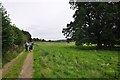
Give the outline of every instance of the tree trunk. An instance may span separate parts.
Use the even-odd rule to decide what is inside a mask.
[[[102,43],[98,42],[97,44],[97,48],[102,48]]]
[[[102,43],[100,37],[100,33],[98,36],[97,43],[97,47],[98,49],[102,48]]]

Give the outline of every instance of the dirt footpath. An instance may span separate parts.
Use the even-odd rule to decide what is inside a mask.
[[[19,78],[32,78],[33,68],[33,52],[31,52],[33,51],[29,52],[27,57],[25,61],[24,62],[23,67],[19,76]]]
[[[4,65],[5,66],[1,69],[0,70],[1,76],[0,74],[1,79],[3,74],[4,76],[4,73],[8,70],[11,65],[15,63],[24,52],[25,51],[22,52],[15,58],[11,60],[11,61]]]

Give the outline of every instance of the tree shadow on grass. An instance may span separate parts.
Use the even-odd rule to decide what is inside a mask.
[[[95,46],[68,46],[64,48],[68,49],[67,48],[71,49],[80,50],[100,50],[113,51],[120,51],[120,46],[114,47],[104,47],[98,48]]]

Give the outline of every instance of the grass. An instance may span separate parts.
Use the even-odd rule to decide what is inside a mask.
[[[16,58],[19,54],[19,53],[23,51],[23,47],[17,47],[19,48],[12,50],[14,51],[6,51],[8,52],[3,51],[4,56],[3,54],[2,57],[2,66],[3,66],[7,63],[11,61],[12,59]]]
[[[34,46],[34,75],[33,73],[34,78],[117,78],[118,76],[118,51],[100,50],[90,49],[82,49],[75,46],[74,43],[66,44],[68,43],[56,43],[42,42],[38,42],[37,45]],[[85,46],[83,47],[85,48]]]
[[[19,58],[19,60],[18,58],[16,62],[15,60],[15,63],[9,67],[9,69],[4,73],[3,74],[3,78],[18,78],[19,75],[21,71],[24,61],[26,58],[28,54],[28,52],[24,52]]]
[[[2,58],[0,58],[0,70],[2,67]]]

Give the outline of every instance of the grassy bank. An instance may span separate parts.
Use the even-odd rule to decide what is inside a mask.
[[[0,58],[0,68],[2,68],[2,58]]]
[[[3,66],[14,58],[16,58],[19,54],[20,53],[23,51],[23,46],[20,47],[11,51],[6,51],[8,52],[4,51],[3,51],[2,55],[3,53],[2,58],[2,66]]]
[[[66,44],[68,43],[55,43],[42,42],[38,43],[35,43],[38,45],[35,45],[34,50],[34,75],[33,73],[34,78],[114,78],[118,77],[118,51],[101,50],[89,49],[85,49],[86,48],[85,46],[83,50],[75,46],[74,43]]]
[[[18,78],[19,75],[21,71],[24,61],[26,58],[28,54],[28,52],[24,52],[19,58],[19,59],[16,60],[14,64],[10,66],[8,70],[4,73],[3,74],[3,78]]]

